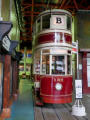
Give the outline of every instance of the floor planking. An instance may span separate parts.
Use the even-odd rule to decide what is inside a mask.
[[[72,116],[71,111],[72,111],[72,107],[71,104],[45,104],[45,105],[41,107],[39,106],[34,106],[35,114],[35,120],[88,120],[87,116],[85,117],[80,117]]]

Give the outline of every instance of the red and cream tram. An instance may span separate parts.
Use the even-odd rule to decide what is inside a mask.
[[[71,31],[72,17],[71,13],[65,10],[60,10],[54,9],[52,10],[48,10],[39,14],[33,27],[33,64],[34,80],[35,90],[37,94],[38,92],[37,96],[44,102],[42,103],[68,103],[72,102],[72,47],[73,49],[72,42],[72,35]]]

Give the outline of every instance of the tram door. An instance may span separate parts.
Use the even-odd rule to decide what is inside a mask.
[[[4,64],[0,63],[0,111],[2,109],[2,105],[3,97],[3,65]]]

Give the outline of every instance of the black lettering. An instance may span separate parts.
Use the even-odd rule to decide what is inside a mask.
[[[58,24],[62,23],[61,18],[60,17],[56,17],[56,23],[60,23]]]

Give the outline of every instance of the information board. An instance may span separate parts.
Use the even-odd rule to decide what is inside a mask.
[[[75,80],[75,88],[76,94],[76,98],[82,98],[82,80]]]

